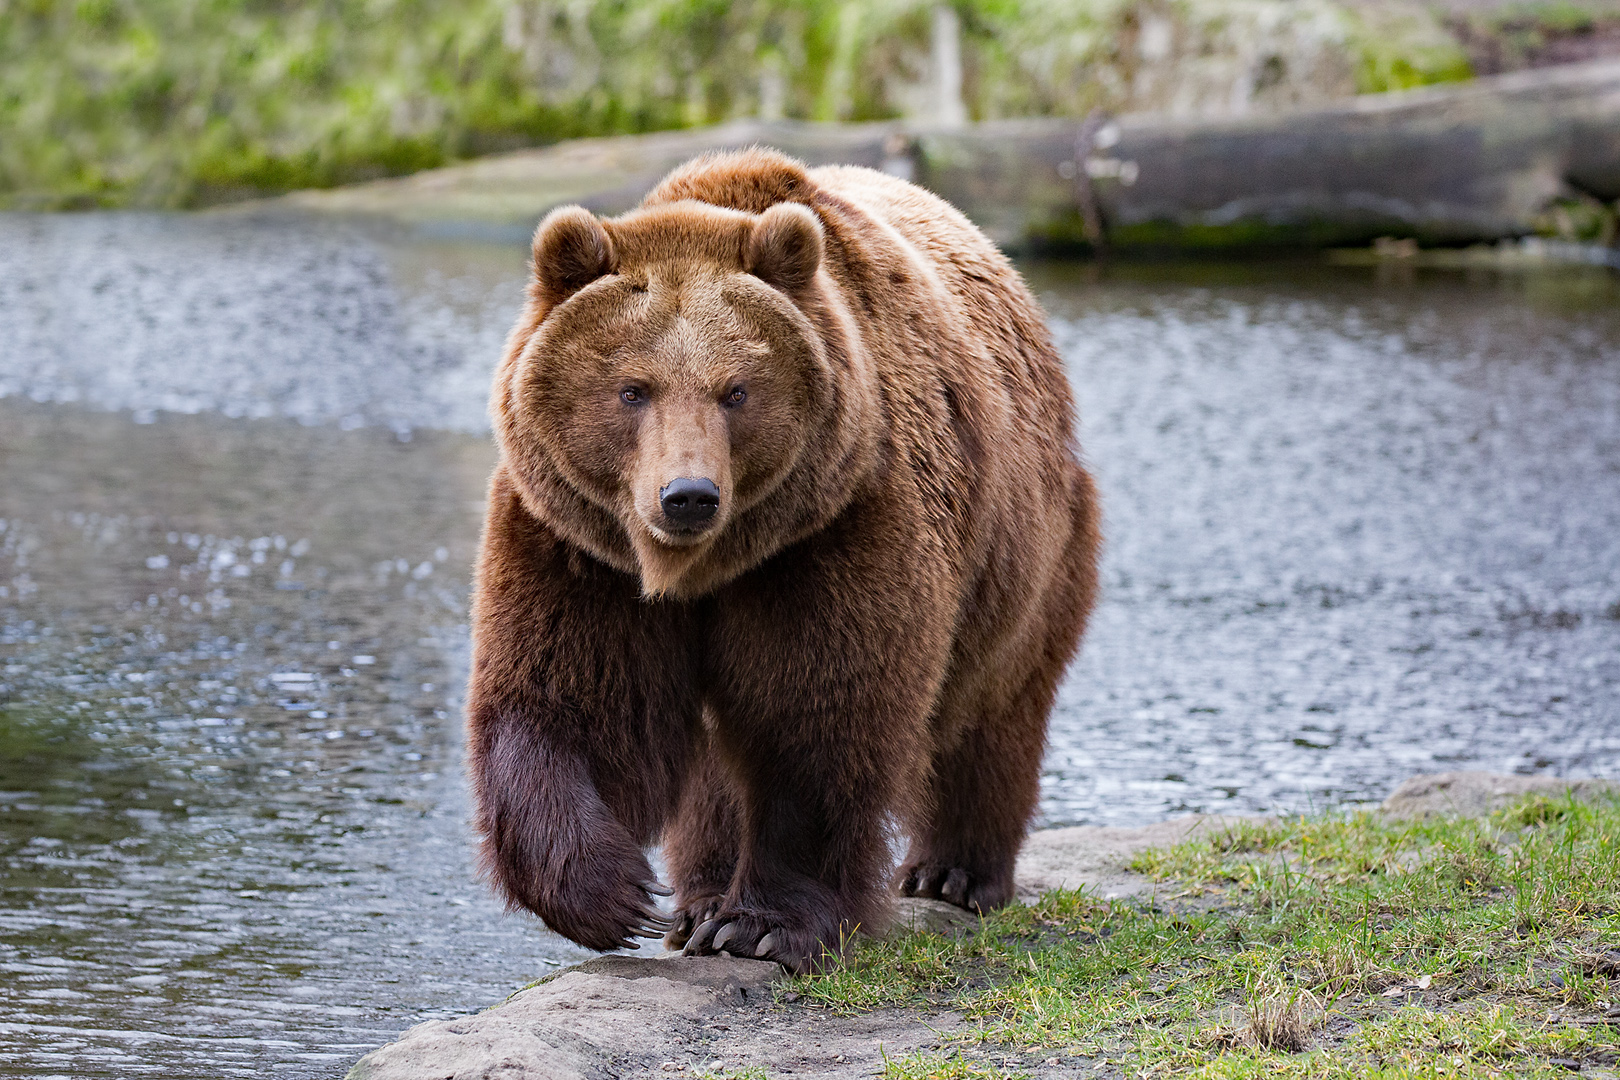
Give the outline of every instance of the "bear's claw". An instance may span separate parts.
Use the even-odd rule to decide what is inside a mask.
[[[720,895],[709,895],[678,904],[670,920],[670,926],[665,936],[665,944],[668,949],[675,950],[682,949],[691,939],[696,929],[713,918],[719,909],[722,899]]]
[[[702,955],[711,951],[711,942],[721,925],[718,919],[709,918],[697,926],[683,948],[683,955]]]
[[[950,866],[939,863],[916,863],[903,872],[899,890],[902,895],[942,900],[967,910],[981,914],[1002,906],[1011,898],[1011,887],[987,880],[959,866]]]
[[[692,933],[683,950],[683,956],[713,955],[723,951],[730,956],[773,961],[796,973],[804,973],[812,968],[817,950],[814,934],[794,933],[782,926],[770,924],[757,916],[714,916],[701,924]]]

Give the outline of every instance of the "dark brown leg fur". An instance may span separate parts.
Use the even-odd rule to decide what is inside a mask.
[[[576,553],[529,516],[497,473],[480,567],[473,673],[469,693],[469,770],[475,786],[484,869],[511,905],[531,910],[561,934],[596,950],[625,947],[635,935],[661,935],[669,926],[655,911],[650,892],[657,887],[642,848],[655,841],[676,803],[695,741],[701,737],[692,612],[684,605],[643,601],[637,580]]]
[[[682,796],[680,806],[664,837],[664,848],[675,896],[675,925],[664,940],[669,948],[680,948],[686,944],[696,927],[716,915],[734,877],[738,858],[741,828],[734,785],[711,743],[699,750],[700,758]]]
[[[742,841],[735,876],[716,914],[693,931],[686,951],[768,957],[800,972],[817,964],[859,926],[871,931],[885,916],[889,862],[882,821],[904,795],[906,778],[917,775],[926,708],[939,684],[948,650],[949,620],[933,617],[930,582],[913,579],[909,568],[927,568],[927,560],[907,548],[914,531],[888,528],[889,518],[852,511],[838,524],[726,588],[715,603],[704,680],[714,710],[719,751],[739,784]]]
[[[989,911],[1012,900],[1014,863],[1036,802],[1046,720],[1056,680],[1044,673],[1035,676],[1002,715],[987,716],[965,733],[958,744],[936,758],[932,774],[933,788],[929,818],[918,830],[897,877],[902,895],[941,899],[973,911]]]

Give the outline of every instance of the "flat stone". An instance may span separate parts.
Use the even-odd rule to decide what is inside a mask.
[[[1523,776],[1474,771],[1460,771],[1416,776],[1402,783],[1383,803],[1381,809],[1387,815],[1399,818],[1420,818],[1430,816],[1481,816],[1499,809],[1522,797],[1536,793],[1556,798],[1571,794],[1578,798],[1592,798],[1607,794],[1620,794],[1620,784],[1603,779],[1567,779],[1543,776]]]
[[[943,901],[912,897],[903,897],[895,901],[892,929],[923,930],[950,936],[970,931],[979,925],[980,917],[974,913]]]
[[[474,1016],[424,1023],[409,1030],[397,1041],[363,1057],[349,1073],[350,1080],[591,1080],[620,1075],[626,1070],[655,1070],[684,1044],[691,1043],[705,1021],[742,1012],[750,1015],[769,1001],[769,986],[785,976],[778,964],[728,957],[675,957],[658,960],[613,956],[596,958],[517,994],[501,1005]]]
[[[395,1042],[363,1057],[349,1075],[350,1080],[587,1080],[630,1074],[679,1076],[713,1068],[714,1062],[765,1067],[769,1073],[842,1080],[882,1073],[884,1059],[929,1050],[963,1022],[956,1014],[879,1011],[846,1018],[775,1003],[770,986],[786,976],[776,964],[728,957],[686,957],[673,952],[654,959],[606,955],[578,965],[477,1016],[420,1024]],[[1052,888],[1087,888],[1102,897],[1129,897],[1152,890],[1152,881],[1125,868],[1145,848],[1172,844],[1240,819],[1191,815],[1140,828],[1077,827],[1036,832],[1027,840],[1017,871],[1019,897],[1029,900]],[[940,901],[904,897],[896,902],[894,926],[952,934],[976,928],[980,916]]]
[[[1120,899],[1152,893],[1156,883],[1149,877],[1129,870],[1129,863],[1141,851],[1178,844],[1198,835],[1208,834],[1251,819],[1237,816],[1191,814],[1136,828],[1077,826],[1038,831],[1030,834],[1019,857],[1015,875],[1017,894],[1026,903],[1053,889],[1084,889],[1101,899]]]
[[[674,951],[656,958],[609,955],[598,957],[567,970],[572,973],[609,976],[622,979],[660,978],[736,994],[745,999],[749,991],[763,991],[786,976],[776,963],[724,955],[717,957],[688,957]]]

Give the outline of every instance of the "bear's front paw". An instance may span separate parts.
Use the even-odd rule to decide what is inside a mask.
[[[540,916],[552,930],[588,948],[603,951],[637,947],[635,937],[662,937],[675,923],[658,911],[655,896],[669,896],[671,891],[658,883],[640,850],[627,842],[615,843],[610,831],[599,830],[595,845],[565,852],[539,844],[516,844],[507,849],[488,845],[485,854],[496,881],[512,906],[525,908]]]
[[[1013,891],[1010,873],[990,874],[976,873],[963,867],[936,860],[925,860],[903,866],[899,875],[901,895],[941,900],[977,913],[984,913],[1003,906],[1012,899]]]
[[[586,947],[601,951],[639,948],[635,938],[660,938],[671,930],[674,921],[657,911],[655,896],[670,892],[649,876],[647,880],[604,882],[591,886],[571,884],[554,891],[533,907],[552,930]]]
[[[841,952],[844,936],[831,918],[799,919],[784,913],[743,913],[722,911],[695,927],[683,951],[684,955],[713,955],[723,952],[733,956],[775,961],[794,973],[802,974],[827,963]]]

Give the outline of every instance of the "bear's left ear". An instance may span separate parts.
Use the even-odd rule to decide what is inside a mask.
[[[745,270],[789,294],[801,290],[810,284],[822,260],[823,236],[820,222],[814,213],[800,203],[779,203],[763,213],[753,227],[745,248]]]
[[[602,223],[584,207],[570,206],[551,211],[537,228],[533,241],[533,262],[535,283],[541,295],[552,304],[559,303],[591,282],[611,272],[616,261],[612,242]]]

